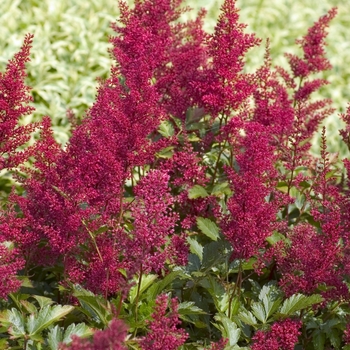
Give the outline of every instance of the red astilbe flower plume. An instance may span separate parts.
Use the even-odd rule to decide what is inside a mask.
[[[176,207],[180,217],[180,224],[182,229],[190,229],[196,223],[196,219],[199,215],[205,217],[213,213],[209,208],[217,208],[216,198],[212,196],[208,196],[204,198],[197,198],[193,199],[189,198],[189,190],[193,188],[194,185],[206,186],[209,181],[205,174],[206,167],[202,164],[203,162],[198,152],[194,151],[190,142],[186,141],[184,145],[177,144],[177,148],[172,157],[161,165],[161,169],[167,172],[170,176],[170,183],[174,191],[173,195],[176,200]],[[184,135],[187,131],[183,131]]]
[[[79,336],[72,336],[72,343],[69,345],[61,344],[59,347],[60,350],[119,350],[126,350],[127,348],[124,344],[127,334],[127,330],[126,326],[122,321],[117,319],[113,319],[105,330],[98,330],[94,333],[92,341],[88,339],[77,337]]]
[[[24,268],[25,262],[19,251],[16,249],[11,249],[6,246],[5,243],[0,243],[0,280],[1,278],[0,287],[0,299],[7,299],[9,293],[17,291],[21,284],[21,283],[16,277],[18,271]]]
[[[113,24],[112,27],[118,35],[110,40],[115,47],[111,50],[117,61],[121,73],[124,77],[126,86],[131,89],[139,87],[141,79],[143,82],[152,80],[155,88],[159,94],[159,101],[166,111],[184,120],[186,111],[191,105],[191,87],[190,83],[196,75],[198,67],[205,64],[206,58],[203,42],[206,35],[202,29],[203,19],[205,12],[201,11],[196,21],[189,21],[185,23],[179,23],[178,19],[182,13],[188,10],[179,8],[182,0],[146,0],[135,2],[135,7],[131,10],[124,2],[120,2],[121,17],[118,24]]]
[[[38,125],[34,123],[20,126],[18,123],[20,118],[33,112],[34,108],[28,105],[32,100],[29,87],[25,85],[26,70],[25,63],[29,61],[30,50],[33,39],[33,35],[29,34],[25,38],[24,43],[21,49],[8,64],[5,73],[0,73],[0,169],[16,167],[24,162],[33,152],[33,148],[27,148],[22,151],[18,151],[18,148],[25,145],[30,139],[32,133]]]
[[[233,247],[233,251],[232,258],[248,259],[255,255],[257,255],[260,249],[265,247],[265,239],[272,234],[276,217],[277,209],[274,202],[271,202],[267,199],[273,188],[273,180],[276,176],[276,172],[274,168],[274,149],[270,143],[270,137],[263,125],[253,122],[248,122],[245,126],[245,136],[241,136],[237,135],[236,147],[241,153],[236,156],[237,169],[230,168],[226,168],[227,175],[234,195],[228,200],[227,207],[229,214],[223,218],[222,223],[223,232]],[[234,125],[232,120],[230,126]],[[236,124],[241,125],[238,121]]]
[[[315,73],[327,70],[331,68],[330,62],[325,56],[324,46],[325,46],[326,29],[329,25],[330,21],[336,16],[337,10],[336,8],[332,8],[326,15],[322,17],[308,30],[308,34],[301,39],[295,42],[300,45],[304,53],[304,57],[300,58],[295,55],[290,54],[286,54],[295,77],[299,77],[304,78],[308,76],[312,73]]]
[[[174,236],[175,225],[178,219],[178,215],[173,211],[174,197],[170,194],[169,181],[170,176],[158,170],[154,170],[141,180],[134,189],[135,195],[135,201],[132,206],[131,210],[133,219],[133,224],[132,239],[128,248],[126,249],[136,262],[138,266],[142,265],[142,271],[147,273],[151,271],[159,272],[164,267],[167,260],[171,263],[177,263],[177,255],[182,256],[183,252],[178,252],[174,251],[169,238]],[[177,242],[178,247],[185,249],[185,256],[188,252],[185,244],[184,237],[178,238],[183,240],[183,245]]]
[[[316,292],[317,288],[321,286],[326,289],[321,292],[326,299],[338,299],[349,295],[348,289],[343,280],[346,270],[344,270],[347,261],[344,246],[341,242],[344,237],[344,230],[341,212],[342,198],[338,188],[328,176],[332,168],[330,156],[326,150],[325,128],[323,128],[321,150],[321,158],[318,163],[314,176],[309,180],[311,184],[309,190],[304,193],[305,205],[311,206],[310,214],[318,224],[318,228],[312,226],[308,223],[300,223],[291,228],[287,234],[290,244],[285,245],[279,252],[277,248],[277,267],[282,276],[279,284],[288,296],[298,292],[309,294]],[[305,207],[300,208],[302,212]]]
[[[171,141],[154,137],[159,124],[166,116],[166,110],[173,108],[169,100],[163,106],[160,91],[171,90],[170,80],[157,88],[153,78],[161,80],[169,73],[161,73],[170,62],[174,67],[180,64],[180,56],[186,57],[191,72],[187,78],[185,72],[181,78],[181,84],[190,79],[204,55],[200,48],[203,35],[200,28],[201,19],[184,26],[170,23],[177,20],[181,12],[177,8],[181,1],[140,1],[132,11],[122,3],[122,23],[125,27],[115,27],[118,35],[111,39],[114,46],[113,53],[117,63],[111,72],[111,77],[100,84],[96,101],[81,124],[76,127],[65,150],[61,150],[52,138],[48,119],[44,119],[41,140],[38,144],[34,168],[25,182],[26,198],[12,197],[12,205],[6,216],[12,220],[2,224],[7,237],[18,241],[18,247],[27,259],[28,266],[37,264],[48,265],[62,261],[66,275],[74,282],[80,282],[99,292],[110,294],[125,289],[125,284],[118,270],[123,269],[132,275],[141,256],[150,263],[144,268],[160,271],[165,261],[185,263],[187,252],[186,244],[182,236],[173,234],[177,217],[170,208],[173,204],[168,193],[164,192],[164,202],[156,203],[153,197],[156,191],[146,178],[136,186],[138,209],[133,208],[135,229],[132,233],[124,231],[124,212],[128,204],[124,203],[124,184],[136,168],[153,163],[157,152]],[[192,65],[189,53],[192,47],[198,47],[198,59]],[[147,208],[141,203],[148,203],[152,219],[146,217]],[[164,177],[153,182],[164,188]],[[22,213],[18,215],[12,210],[18,204]],[[173,52],[177,62],[168,61]],[[150,249],[149,240],[158,245]],[[150,234],[150,226],[159,236]],[[190,34],[189,43],[184,39]],[[151,172],[149,178],[157,176]],[[131,243],[131,235],[136,241]]]
[[[235,0],[226,0],[221,8],[222,12],[220,16],[214,33],[207,42],[208,50],[208,55],[210,62],[209,67],[198,73],[197,81],[192,83],[196,91],[195,99],[199,106],[203,106],[214,117],[221,113],[229,114],[230,109],[236,109],[251,94],[254,89],[252,82],[252,78],[247,74],[243,74],[242,70],[244,66],[244,56],[249,49],[259,44],[261,41],[251,34],[244,34],[244,29],[246,25],[238,23],[239,17],[238,10],[235,6]]]
[[[275,139],[280,140],[276,146],[278,154],[279,164],[285,170],[280,173],[280,181],[287,183],[287,192],[283,200],[285,206],[295,199],[290,196],[292,187],[298,188],[300,182],[304,180],[307,181],[307,176],[300,173],[297,176],[298,170],[302,167],[312,168],[313,157],[309,153],[311,146],[311,141],[321,122],[333,112],[333,108],[330,107],[331,101],[326,99],[316,101],[312,99],[312,94],[328,82],[322,79],[311,79],[313,73],[319,72],[330,68],[329,62],[325,55],[324,45],[325,47],[326,28],[329,22],[336,14],[336,10],[332,9],[328,14],[315,23],[306,36],[297,42],[301,45],[304,51],[304,58],[299,58],[298,56],[287,54],[291,68],[292,74],[280,67],[275,70],[282,79],[281,86],[284,92],[288,92],[290,96],[290,101],[289,106],[284,97],[284,106],[290,115],[288,120],[293,122]],[[261,77],[261,73],[257,73],[263,83]],[[257,105],[264,108],[262,104]],[[258,91],[262,89],[259,87]]]
[[[142,339],[140,343],[142,350],[175,350],[185,343],[185,342],[188,337],[184,329],[178,328],[178,326],[181,322],[177,311],[178,305],[176,298],[170,299],[170,307],[168,296],[164,294],[157,296],[155,310],[152,316],[152,320],[148,322],[149,326],[149,333]],[[166,311],[170,308],[169,312]]]
[[[280,147],[287,139],[292,130],[294,118],[294,111],[291,100],[289,97],[287,87],[280,82],[278,78],[278,73],[272,70],[269,49],[269,42],[267,42],[264,65],[257,71],[255,79],[256,83],[256,89],[253,93],[254,101],[254,108],[253,115],[251,120],[258,122],[270,128],[270,132],[274,136],[275,140],[273,143],[276,147]]]
[[[270,331],[257,331],[252,339],[254,343],[251,348],[253,350],[294,350],[295,345],[298,341],[298,337],[301,333],[299,330],[302,325],[301,321],[289,319],[285,319],[277,322],[272,325]]]

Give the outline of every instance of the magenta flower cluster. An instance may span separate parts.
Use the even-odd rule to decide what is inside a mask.
[[[13,191],[0,210],[0,299],[21,288],[20,276],[32,276],[39,270],[52,271],[57,283],[66,288],[77,284],[107,299],[118,296],[121,308],[135,279],[148,274],[165,278],[174,267],[187,266],[191,236],[199,237],[196,246],[208,241],[210,234],[199,229],[198,218],[214,222],[221,240],[227,243],[231,261],[254,263],[255,272],[267,279],[275,279],[286,297],[300,292],[309,295],[319,292],[326,302],[349,301],[349,290],[344,278],[350,274],[350,221],[349,180],[343,179],[341,183],[333,177],[335,167],[326,148],[326,138],[323,130],[320,156],[317,160],[309,155],[310,141],[322,121],[333,112],[329,99],[314,101],[312,94],[328,82],[312,75],[332,68],[325,54],[326,28],[337,13],[334,8],[318,20],[298,43],[304,56],[286,55],[291,69],[273,68],[267,46],[264,65],[254,73],[244,73],[245,53],[262,42],[254,34],[246,34],[234,0],[225,0],[214,34],[209,35],[202,29],[204,10],[195,21],[181,22],[181,0],[145,0],[136,2],[132,9],[120,1],[120,22],[112,25],[116,35],[110,39],[115,63],[107,80],[100,81],[95,102],[81,121],[74,125],[68,146],[63,150],[54,140],[49,117],[27,126],[20,125],[20,118],[32,112],[30,90],[25,84],[25,68],[33,38],[27,34],[21,50],[10,60],[5,73],[0,75],[0,171],[10,171],[24,193]],[[143,350],[175,350],[186,342],[190,335],[181,327],[177,299],[160,293],[145,333],[135,339]],[[293,350],[303,325],[301,319],[288,318],[274,322],[269,329],[256,331],[252,339],[252,350],[276,349]],[[115,318],[105,330],[95,332],[92,341],[74,337],[70,349],[125,349],[127,326]],[[350,148],[350,107],[343,116],[346,126],[340,134]],[[234,288],[238,299],[243,278],[241,269]],[[211,349],[224,348],[228,342],[226,338],[216,343],[214,337]],[[228,291],[232,282],[227,274],[221,281]],[[350,160],[344,160],[344,167],[350,173]],[[36,131],[36,139],[32,146],[27,146]],[[200,257],[207,252],[197,249]],[[344,336],[349,342],[349,329]],[[213,282],[209,278],[201,286]]]

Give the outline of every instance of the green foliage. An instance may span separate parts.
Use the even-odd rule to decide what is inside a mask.
[[[83,323],[78,325],[72,324],[65,329],[57,324],[75,309],[69,305],[52,305],[53,301],[48,298],[36,297],[38,305],[23,299],[21,301],[22,309],[13,308],[2,311],[0,315],[0,320],[3,328],[7,330],[8,334],[3,340],[3,346],[11,346],[11,348],[16,348],[16,345],[24,347],[26,349],[49,349],[56,350],[58,342],[64,342],[68,344],[71,340],[71,336],[75,334],[85,336],[91,334],[91,330]]]

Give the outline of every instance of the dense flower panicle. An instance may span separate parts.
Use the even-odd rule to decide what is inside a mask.
[[[301,223],[291,228],[287,236],[291,243],[277,254],[277,262],[278,268],[282,275],[280,284],[288,296],[301,291],[308,294],[316,291],[319,286],[328,287],[322,293],[325,298],[330,299],[347,297],[349,293],[343,279],[346,272],[347,260],[344,249],[346,243],[341,210],[343,200],[338,188],[333,184],[333,179],[328,176],[333,166],[326,148],[325,128],[322,129],[321,157],[315,170],[315,174],[308,179],[312,184],[309,192],[305,190],[305,203],[311,207],[310,212],[313,218],[318,224],[318,229],[306,223]]]
[[[29,87],[25,85],[26,70],[25,63],[29,61],[30,50],[33,39],[33,35],[29,34],[25,38],[24,43],[21,49],[8,64],[5,73],[0,73],[0,169],[16,167],[24,162],[34,151],[32,147],[28,147],[24,150],[18,152],[18,148],[25,145],[30,139],[32,133],[38,125],[36,122],[28,125],[19,125],[18,123],[20,118],[33,112],[34,108],[29,105],[32,100]]]
[[[98,330],[94,333],[92,341],[88,339],[82,338],[75,336],[72,337],[72,343],[69,345],[61,344],[59,348],[61,350],[126,350],[127,348],[124,344],[125,339],[127,335],[127,330],[126,326],[122,321],[117,319],[113,319],[105,330]]]
[[[176,22],[180,16],[187,8],[180,9],[181,0],[165,0],[149,1],[137,1],[133,10],[130,10],[126,4],[122,3],[120,25],[116,24],[112,26],[118,35],[110,40],[114,46],[112,52],[117,61],[117,65],[120,69],[121,74],[125,77],[125,83],[128,89],[137,89],[139,85],[152,80],[152,88],[159,93],[159,104],[168,112],[184,120],[186,111],[191,105],[191,87],[190,83],[196,75],[198,67],[205,65],[206,57],[203,43],[206,35],[202,28],[205,11],[201,11],[196,20],[183,23]]]
[[[269,331],[257,331],[252,339],[254,343],[251,348],[253,350],[293,350],[298,341],[298,336],[302,333],[298,330],[303,326],[301,321],[289,319],[287,319],[274,323]]]
[[[271,130],[271,134],[278,140],[274,143],[276,147],[281,147],[291,132],[294,119],[294,110],[292,106],[292,102],[289,97],[287,88],[279,82],[277,72],[274,72],[271,67],[271,61],[269,53],[269,43],[267,43],[264,65],[256,72],[256,89],[253,94],[254,100],[254,110],[252,120],[260,123],[270,128]]]
[[[301,39],[296,41],[303,50],[305,56],[301,59],[295,55],[289,54],[286,55],[288,59],[295,77],[305,78],[311,74],[327,70],[331,68],[331,65],[329,61],[325,56],[324,46],[325,46],[326,29],[329,25],[330,21],[334,18],[337,12],[337,8],[332,8],[326,15],[322,17],[308,30],[308,34]]]
[[[282,274],[279,283],[284,292],[289,296],[299,292],[310,294],[316,292],[317,288],[322,285],[329,287],[324,296],[345,296],[348,294],[345,286],[342,281],[342,271],[338,272],[338,265],[340,262],[340,248],[336,246],[327,236],[320,234],[312,227],[306,224],[299,224],[293,230],[290,235],[287,236],[290,241],[290,246],[283,247],[280,251],[276,250],[278,271]]]
[[[233,191],[233,196],[228,200],[227,207],[229,211],[229,215],[223,218],[222,226],[224,234],[233,246],[233,258],[248,259],[258,253],[260,249],[265,247],[265,241],[268,236],[272,234],[277,211],[275,204],[267,199],[271,193],[273,184],[273,180],[276,176],[276,172],[274,168],[274,149],[270,144],[270,138],[264,126],[258,123],[249,122],[246,127],[246,136],[241,137],[241,141],[242,153],[236,156],[237,169],[227,168],[226,170],[228,178]]]
[[[161,165],[161,168],[168,172],[171,177],[171,184],[175,187],[183,187],[188,190],[196,184],[204,186],[208,181],[208,179],[205,172],[206,168],[203,164],[202,160],[199,156],[198,152],[194,151],[192,147],[188,142],[182,147],[177,149],[171,158]]]
[[[143,272],[155,271],[158,272],[164,267],[166,261],[176,262],[176,254],[167,239],[174,235],[175,226],[178,219],[177,214],[173,211],[172,207],[174,200],[170,193],[169,182],[169,175],[158,170],[155,170],[148,173],[134,188],[135,196],[135,201],[132,206],[131,210],[133,221],[132,239],[127,249],[128,253],[134,258],[138,266],[142,265]],[[185,242],[183,237],[178,237],[178,240]],[[176,243],[181,247],[180,241]]]
[[[195,185],[206,186],[210,180],[206,175],[206,168],[203,164],[203,159],[200,158],[199,152],[194,151],[192,145],[187,141],[184,146],[178,146],[172,157],[162,164],[159,167],[170,175],[170,186],[175,190],[173,195],[175,199],[177,211],[180,215],[180,224],[182,229],[190,229],[195,224],[197,216],[210,216],[217,207],[216,197],[208,196],[204,198],[197,198],[193,199],[189,198],[189,192]]]
[[[9,294],[17,291],[21,284],[21,283],[16,277],[18,271],[24,268],[25,264],[25,259],[21,256],[19,251],[15,249],[11,249],[6,246],[5,243],[1,242],[0,246],[0,299],[7,299]]]
[[[186,111],[194,104],[193,99],[193,89],[192,82],[196,80],[199,70],[207,66],[207,55],[206,48],[204,44],[208,35],[202,30],[204,16],[207,13],[202,9],[194,21],[189,21],[184,24],[178,24],[174,27],[175,31],[174,43],[169,51],[169,62],[163,67],[155,71],[156,85],[157,89],[162,95],[162,103],[168,114],[174,115],[183,120],[186,118]]]
[[[176,298],[171,299],[169,304],[169,300],[167,295],[163,294],[157,297],[156,302],[155,310],[152,315],[152,319],[149,323],[149,333],[142,339],[140,343],[142,350],[177,350],[182,345],[183,345],[188,337],[184,329],[177,328],[181,322],[177,311],[178,305]],[[170,308],[169,312],[166,311]]]
[[[75,278],[80,277],[80,275],[74,275],[75,270],[72,271],[67,267],[68,274],[72,281],[78,283],[83,283],[88,289],[97,294],[102,294],[106,296],[113,295],[128,288],[128,283],[126,279],[120,271],[124,270],[131,273],[130,269],[131,262],[125,260],[121,260],[120,257],[127,255],[123,249],[122,238],[123,232],[114,232],[115,238],[100,235],[96,240],[96,245],[92,241],[87,247],[87,253],[85,254],[80,253],[85,260],[84,263],[76,264],[79,266],[78,273],[84,273],[80,280]],[[131,259],[131,255],[126,257]]]
[[[238,10],[235,6],[235,0],[226,0],[222,7],[222,13],[219,18],[214,34],[210,37],[207,43],[210,62],[209,67],[198,73],[198,78],[192,84],[195,89],[195,101],[214,117],[221,113],[229,114],[231,109],[236,110],[241,104],[253,92],[254,88],[251,75],[241,73],[244,66],[244,56],[249,49],[259,44],[260,40],[253,35],[244,33],[245,25],[238,23],[239,17]]]

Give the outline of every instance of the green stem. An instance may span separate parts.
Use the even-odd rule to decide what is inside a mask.
[[[237,295],[239,298],[241,288],[242,278],[242,263],[240,259],[239,269],[235,285],[232,293],[229,300],[228,318],[231,318],[231,307],[234,296],[235,298],[236,292],[237,291],[238,291]]]
[[[140,293],[141,284],[142,280],[143,269],[143,265],[141,263],[140,268],[140,273],[138,283],[137,294],[135,300],[135,323],[137,323],[138,313],[138,305]]]

